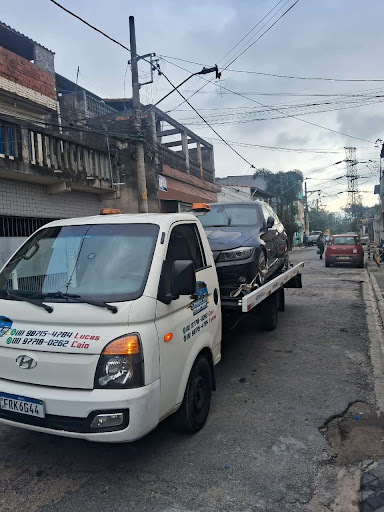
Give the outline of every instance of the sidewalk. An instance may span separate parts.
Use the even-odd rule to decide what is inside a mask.
[[[380,458],[377,460],[367,460],[361,462],[361,468],[363,472],[361,477],[360,486],[360,512],[384,512],[384,459]],[[373,259],[373,253],[369,260],[367,250],[365,250],[365,265],[368,271],[377,303],[378,310],[383,324],[384,324],[384,261],[380,269]],[[379,427],[382,429],[382,425]]]
[[[365,259],[366,265],[370,278],[373,288],[381,318],[384,325],[384,262],[381,263],[381,268],[379,268],[373,259],[373,254],[369,260],[366,252],[366,257]]]

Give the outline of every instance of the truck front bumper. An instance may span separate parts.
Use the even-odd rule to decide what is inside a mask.
[[[159,421],[160,411],[160,381],[157,380],[150,384],[141,388],[117,390],[111,389],[77,390],[46,387],[8,381],[0,379],[0,392],[18,396],[38,399],[44,402],[45,412],[45,418],[38,418],[18,413],[11,413],[0,409],[0,423],[46,433],[98,442],[127,442],[137,440],[155,428]],[[99,430],[90,428],[91,422],[95,415],[101,413],[114,413],[117,412],[124,412],[124,422],[119,429],[115,427],[110,430]]]

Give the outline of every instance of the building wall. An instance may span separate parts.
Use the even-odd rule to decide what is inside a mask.
[[[195,202],[217,202],[217,193],[220,192],[220,187],[214,184],[202,180],[194,176],[188,175],[177,169],[173,169],[167,165],[163,165],[162,173],[161,174],[166,177],[167,183],[167,192],[159,190],[159,197],[161,201],[172,200],[191,204]]]
[[[68,218],[81,216],[98,215],[102,207],[101,196],[94,194],[77,191],[73,191],[61,194],[48,195],[46,186],[33,183],[19,181],[0,179],[0,215],[54,218]]]
[[[56,109],[56,101],[55,78],[54,74],[39,67],[33,63],[1,46],[0,48],[0,88],[6,91],[28,99],[52,109]]]
[[[54,53],[39,45],[35,44],[33,51],[34,57],[34,61],[35,65],[51,74],[55,74],[54,63]]]
[[[237,189],[233,187],[222,185],[221,188],[221,192],[217,196],[218,202],[243,201],[251,201],[252,199],[250,189],[249,187],[242,187],[242,189]]]

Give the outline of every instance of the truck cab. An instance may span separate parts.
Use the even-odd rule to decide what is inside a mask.
[[[123,215],[117,214],[62,220],[49,223],[32,235],[5,265],[0,274],[0,422],[29,429],[60,435],[104,442],[132,441],[145,435],[163,419],[174,412],[184,431],[195,432],[202,428],[208,415],[214,380],[214,366],[221,358],[221,315],[219,285],[212,253],[202,226],[195,216],[187,214],[151,214]]]

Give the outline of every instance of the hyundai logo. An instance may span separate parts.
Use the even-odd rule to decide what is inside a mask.
[[[16,363],[20,368],[25,369],[31,369],[37,366],[37,361],[32,357],[25,355],[21,355],[17,357],[16,362]]]

